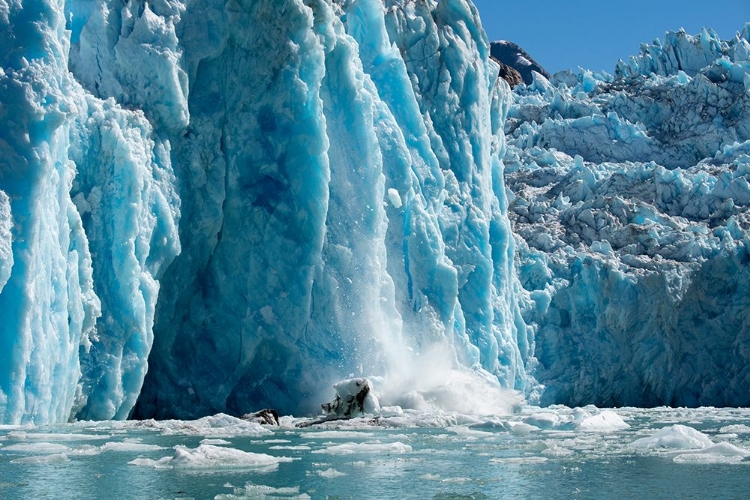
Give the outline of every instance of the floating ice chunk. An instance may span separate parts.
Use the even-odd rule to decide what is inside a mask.
[[[698,449],[710,447],[714,444],[708,436],[690,427],[678,424],[672,426],[663,428],[655,433],[650,437],[638,439],[629,445],[634,448],[650,449],[655,448],[682,449]]]
[[[560,417],[553,413],[548,413],[536,413],[524,418],[523,421],[524,423],[543,429],[551,429],[557,426],[560,422]]]
[[[28,453],[52,454],[55,453],[66,453],[71,451],[71,448],[67,446],[55,443],[45,442],[34,442],[32,443],[22,443],[9,445],[3,448],[6,451],[10,451]]]
[[[324,439],[328,440],[333,439],[365,439],[370,438],[374,435],[371,433],[355,431],[321,431],[317,432],[311,432],[303,435],[305,439]]]
[[[177,434],[195,436],[231,437],[240,436],[260,436],[274,433],[255,422],[250,422],[221,413],[214,415],[191,421],[174,420],[160,421],[151,420],[141,421],[134,421],[123,424],[125,427],[144,428],[157,430],[166,435],[172,435]]]
[[[328,469],[320,471],[315,471],[314,473],[321,477],[328,479],[333,479],[335,478],[347,476],[347,474],[336,470],[332,468],[328,468]],[[308,476],[312,473],[308,472]]]
[[[205,445],[214,445],[218,446],[225,445],[229,445],[232,443],[223,439],[209,438],[207,438],[200,441],[200,444]]]
[[[723,434],[750,434],[750,426],[743,424],[733,424],[735,425],[730,425],[722,427],[719,432]]]
[[[316,454],[347,455],[354,454],[404,454],[412,451],[412,447],[399,442],[385,444],[377,443],[346,443],[338,445],[332,445],[328,446],[324,449],[311,451]]]
[[[7,439],[19,441],[53,441],[57,442],[62,441],[79,441],[104,440],[112,438],[112,434],[101,434],[63,433],[30,433],[23,431],[12,431],[7,434]]]
[[[16,459],[11,460],[11,463],[20,464],[45,464],[62,463],[70,461],[68,457],[65,453],[60,453],[58,454],[44,455],[40,456],[24,457]]]
[[[692,451],[688,453],[682,453],[676,456],[673,460],[678,463],[736,463],[744,461],[746,457],[750,456],[750,451],[736,446],[729,443],[719,443],[707,447],[698,451]]]
[[[630,427],[629,424],[625,423],[621,417],[612,411],[608,410],[605,410],[600,413],[592,416],[582,415],[580,419],[576,418],[576,426],[578,430],[588,432],[608,432],[625,429]]]
[[[540,431],[540,428],[523,422],[516,424],[512,426],[511,432],[515,435],[521,436],[530,434],[532,432]]]
[[[527,457],[518,457],[496,458],[490,459],[490,463],[509,464],[516,464],[520,465],[535,464],[539,464],[547,462],[549,459],[546,457],[529,456]]]
[[[248,468],[266,471],[276,470],[279,464],[293,461],[293,458],[285,457],[277,457],[265,454],[248,452],[232,448],[209,445],[200,445],[194,449],[183,446],[176,446],[172,457],[164,457],[158,460],[142,459],[137,459],[127,462],[131,465],[161,468],[169,468],[178,467],[200,469],[222,469],[233,468],[244,469]]]
[[[262,485],[256,485],[251,483],[247,483],[244,488],[234,488],[233,494],[221,494],[216,496],[215,500],[252,499],[265,499],[280,498],[287,499],[306,500],[312,498],[304,493],[300,494],[300,486],[290,487],[283,487],[279,488]]]
[[[108,442],[101,446],[100,448],[102,452],[124,452],[135,453],[155,451],[167,449],[162,446],[131,442]]]

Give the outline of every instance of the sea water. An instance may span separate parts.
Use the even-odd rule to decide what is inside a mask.
[[[317,498],[364,499],[406,498],[423,499],[546,498],[745,498],[750,487],[750,409],[615,409],[525,408],[510,416],[478,417],[448,413],[404,411],[386,408],[383,415],[298,428],[296,424],[310,424],[310,419],[281,418],[281,427],[265,427],[223,415],[192,421],[78,422],[56,427],[4,427],[0,429],[0,498],[153,499]]]

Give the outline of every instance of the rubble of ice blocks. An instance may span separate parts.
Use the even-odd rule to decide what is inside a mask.
[[[750,55],[747,28],[727,43],[708,30],[695,37],[680,33],[668,33],[665,42],[642,47],[640,56],[618,66],[616,76],[562,73],[548,81],[540,76],[530,87],[519,87],[506,127],[508,142],[506,180],[510,195],[510,215],[518,241],[517,270],[527,294],[523,315],[535,333],[537,366],[533,374],[544,387],[539,396],[542,403],[617,405],[750,405],[746,388],[750,380],[747,362],[750,351]]]

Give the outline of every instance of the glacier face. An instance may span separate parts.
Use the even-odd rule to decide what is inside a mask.
[[[509,89],[498,81],[475,7],[465,0],[435,2],[327,1],[38,1],[29,3],[1,2],[3,74],[0,88],[4,125],[0,171],[0,322],[3,358],[0,364],[0,421],[8,423],[123,418],[130,415],[186,418],[218,411],[240,413],[266,406],[302,413],[328,398],[330,384],[352,373],[378,374],[395,402],[406,389],[410,403],[430,405],[436,385],[463,391],[473,375],[482,384],[523,389],[531,346],[516,297],[519,284],[513,277],[513,249],[503,181],[503,122],[509,106]],[[413,381],[425,365],[442,376]]]
[[[423,352],[434,344],[450,346],[448,365],[470,367],[495,376],[506,387],[525,383],[523,354],[517,347],[519,308],[510,295],[512,270],[510,230],[502,201],[502,124],[509,91],[497,84],[475,8],[469,2],[389,2],[362,0],[353,2],[249,2],[231,9],[195,2],[183,14],[184,19],[214,19],[216,24],[201,32],[180,23],[188,75],[190,123],[173,145],[173,163],[181,180],[183,252],[164,276],[149,372],[136,412],[136,416],[192,416],[218,411],[242,413],[270,405],[284,412],[312,410],[329,397],[330,384],[351,373],[391,375],[387,385],[396,386],[414,373],[400,373],[410,362],[409,352]]]
[[[516,389],[545,404],[747,404],[750,311],[748,282],[750,207],[750,26],[728,43],[707,31],[695,37],[676,32],[616,69],[616,76],[565,73],[511,90],[500,80],[475,8],[468,0],[156,0],[38,0],[23,3],[0,0],[0,117],[0,404],[0,423],[16,423],[137,417],[195,417],[216,412],[245,413],[266,406],[301,414],[329,399],[332,382],[372,374],[382,403],[424,408],[437,404],[465,409],[476,392],[475,411],[492,412],[486,403],[498,388]]]
[[[111,100],[104,101],[87,94],[68,71],[69,40],[65,29],[63,3],[28,2],[3,4],[1,49],[3,64],[0,89],[4,127],[0,143],[3,153],[0,163],[0,276],[4,285],[0,290],[0,336],[2,343],[0,370],[0,421],[43,423],[65,421],[75,414],[90,418],[126,418],[135,401],[146,372],[146,360],[151,347],[153,314],[158,292],[157,274],[177,252],[179,244],[175,223],[180,204],[174,195],[169,153],[163,142],[154,139],[150,123],[141,112],[126,110]]]
[[[519,87],[506,126],[509,147],[506,157],[508,189],[513,193],[509,212],[519,238],[518,273],[528,294],[523,315],[535,333],[538,382],[544,385],[541,403],[651,406],[656,405],[749,405],[747,360],[750,346],[750,24],[734,40],[721,42],[713,31],[691,36],[682,32],[668,33],[663,44],[643,45],[640,55],[618,65],[615,76],[561,73],[548,80],[539,76],[531,86]]]

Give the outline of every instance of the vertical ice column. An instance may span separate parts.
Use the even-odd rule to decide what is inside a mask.
[[[187,8],[179,28],[184,35],[185,59],[190,76],[190,122],[185,133],[176,141],[172,157],[181,180],[184,208],[181,230],[185,252],[166,273],[159,304],[158,330],[147,382],[139,403],[137,415],[197,415],[215,411],[246,412],[258,405],[273,405],[281,411],[294,411],[305,397],[314,402],[320,396],[309,393],[319,385],[321,353],[336,343],[316,338],[309,332],[313,282],[320,269],[328,200],[329,167],[326,152],[328,147],[320,88],[325,70],[323,50],[313,28],[313,11],[298,0],[233,2],[227,6],[213,2],[195,3]],[[211,30],[193,20],[208,19]]]
[[[502,163],[500,159],[504,145],[502,125],[507,108],[507,88],[497,82],[494,65],[489,60],[488,43],[473,4],[460,0],[450,0],[435,4],[390,2],[386,18],[389,37],[401,53],[444,184],[438,196],[425,195],[437,210],[437,222],[448,265],[455,276],[443,272],[441,289],[433,285],[424,287],[432,304],[451,305],[450,292],[455,294],[455,327],[459,338],[464,334],[476,351],[478,365],[492,373],[506,386],[523,388],[526,378],[524,364],[530,355],[526,331],[515,296],[517,284],[512,261],[513,247],[505,200]],[[399,108],[398,96],[384,84],[381,93],[392,108]],[[383,58],[369,57],[375,63]]]
[[[75,89],[67,74],[67,47],[61,2],[32,1],[10,4],[0,17],[0,59],[4,63],[0,75],[0,102],[3,108],[3,125],[0,137],[0,190],[8,195],[12,225],[2,224],[11,234],[12,264],[9,278],[0,292],[0,423],[45,423],[65,421],[69,418],[80,373],[78,358],[79,345],[86,340],[99,313],[99,302],[93,291],[90,256],[79,216],[69,194],[76,168],[68,158],[70,118],[76,110]]]
[[[12,241],[12,235],[11,230],[12,226],[12,222],[10,206],[10,200],[4,192],[0,191],[0,294],[10,276],[13,264]]]

